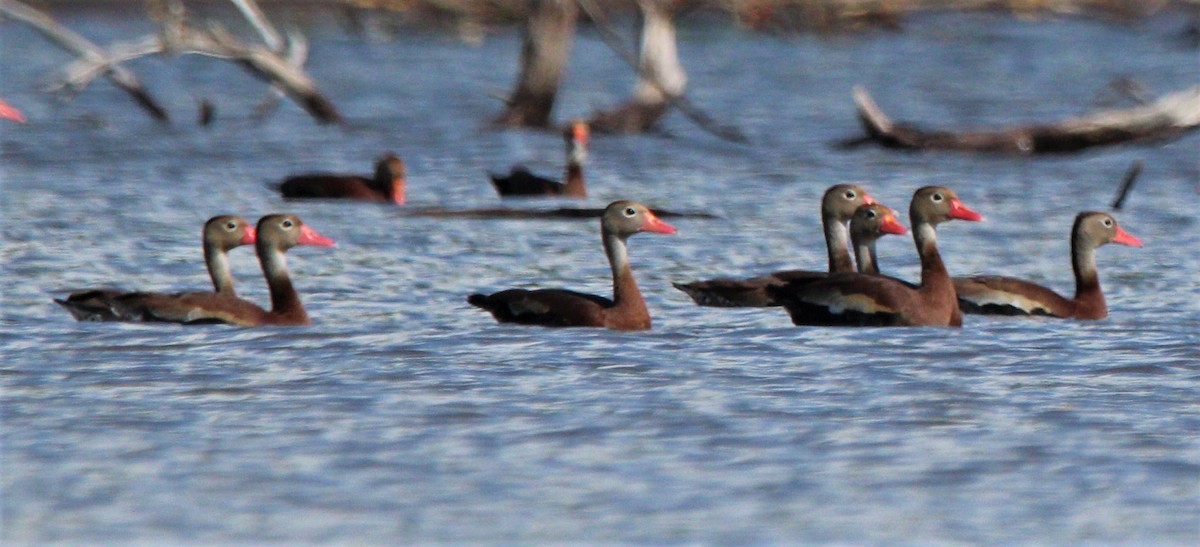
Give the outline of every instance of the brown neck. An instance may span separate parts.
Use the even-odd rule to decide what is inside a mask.
[[[272,316],[284,318],[289,322],[293,322],[305,324],[309,322],[306,312],[298,294],[289,278],[285,255],[283,251],[269,246],[260,244],[257,249],[267,283],[270,290],[272,308],[270,312]]]
[[[395,178],[402,177],[403,173],[393,173],[392,169],[385,163],[381,162],[377,166],[374,172],[372,179],[375,186],[381,189],[385,189],[391,186],[391,181]]]
[[[586,190],[584,182],[583,169],[582,164],[575,161],[571,161],[567,164],[565,182],[563,189],[563,195],[574,197],[586,197]]]
[[[827,248],[829,272],[834,273],[846,273],[853,272],[854,268],[849,251],[850,243],[849,232],[846,223],[833,216],[823,216],[823,227]]]
[[[403,175],[393,175],[389,170],[381,170],[377,172],[368,185],[372,190],[380,194],[385,200],[392,201],[397,188],[403,188],[404,183],[404,179]]]
[[[615,306],[609,312],[610,316],[614,314],[625,319],[644,319],[647,325],[649,324],[649,314],[644,299],[634,278],[628,258],[627,248],[624,238],[617,235],[606,232],[602,234],[605,251],[612,269],[613,281],[613,299]]]
[[[857,264],[859,273],[877,275],[880,273],[877,263],[875,240],[869,238],[857,239],[854,240],[855,257]]]
[[[1095,261],[1095,247],[1075,236],[1072,242],[1072,260],[1076,283],[1076,290],[1074,299],[1075,309],[1075,317],[1083,319],[1099,319],[1107,316],[1107,307],[1101,288]]]
[[[226,250],[214,243],[205,240],[204,251],[206,265],[216,293],[236,298],[236,293]]]
[[[957,300],[954,285],[940,255],[936,240],[936,230],[934,225],[923,220],[911,219],[913,226],[913,235],[921,262],[921,281],[920,290],[928,298],[943,298],[949,300],[957,309]]]

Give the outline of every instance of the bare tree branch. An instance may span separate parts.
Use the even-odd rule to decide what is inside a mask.
[[[103,49],[80,35],[60,25],[44,13],[15,0],[0,0],[0,12],[29,25],[40,32],[49,39],[94,66],[94,78],[102,74],[133,97],[136,102],[156,119],[168,122],[169,116],[132,72],[117,63],[134,57],[126,57],[116,61],[105,53]],[[87,80],[77,80],[76,86],[81,90],[86,84]]]
[[[578,7],[574,0],[531,0],[531,11],[525,20],[521,58],[521,68],[515,88],[508,100],[504,111],[491,122],[496,125],[535,127],[547,127],[551,125],[550,116],[556,97],[562,73],[571,49],[578,16]]]
[[[279,52],[283,52],[286,45],[281,35],[270,22],[254,0],[230,0],[239,10],[243,15],[255,28],[263,39],[267,46],[274,51]]]
[[[212,26],[206,33],[183,27],[169,46],[172,51],[196,54],[228,59],[236,61],[267,82],[280,86],[309,113],[323,123],[338,123],[342,120],[335,106],[319,92],[314,82],[305,72],[265,47],[245,44],[217,26]]]
[[[132,74],[120,67],[118,63],[154,54],[197,54],[234,61],[290,96],[317,120],[323,123],[341,122],[341,118],[335,106],[319,92],[314,82],[300,67],[307,54],[307,43],[297,35],[289,34],[286,42],[279,38],[252,0],[233,0],[268,41],[276,40],[285,47],[283,54],[267,46],[246,44],[213,23],[205,31],[192,28],[187,23],[183,4],[178,0],[166,0],[168,17],[161,32],[135,41],[113,44],[110,53],[56,23],[47,16],[13,0],[0,0],[0,10],[33,26],[79,57],[64,68],[59,87],[81,90],[101,74],[108,76],[132,94],[159,119],[167,120],[166,112],[154,102]]]
[[[578,0],[580,6],[594,23],[601,38],[611,49],[637,72],[639,79],[632,100],[610,111],[597,114],[590,122],[597,131],[638,132],[648,129],[671,107],[676,108],[704,130],[722,139],[740,143],[749,141],[739,129],[717,122],[691,103],[685,94],[686,74],[678,60],[672,15],[665,5],[647,0],[639,0],[638,4],[644,18],[641,54],[636,54],[624,44],[624,40],[609,27],[598,5],[591,0]]]

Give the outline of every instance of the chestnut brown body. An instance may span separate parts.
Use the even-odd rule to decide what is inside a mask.
[[[97,289],[74,292],[65,299],[54,299],[80,321],[159,321],[171,318],[186,316],[185,299],[215,294],[236,298],[236,293],[228,259],[228,252],[236,247],[256,243],[256,229],[242,218],[230,215],[211,217],[205,224],[202,233],[203,248],[206,266],[214,287],[214,292],[161,293],[147,292],[130,292],[113,289]]]
[[[528,197],[541,196],[583,198],[587,196],[582,163],[586,161],[589,132],[586,122],[577,119],[563,132],[567,150],[567,160],[565,177],[563,182],[535,175],[523,166],[514,166],[507,176],[495,174],[488,175],[500,197]]]
[[[628,258],[626,239],[631,235],[645,231],[666,234],[675,234],[675,228],[661,221],[646,206],[630,201],[617,201],[607,206],[601,221],[602,242],[612,270],[613,284],[613,299],[562,289],[510,289],[487,295],[474,293],[468,297],[467,302],[490,312],[497,321],[553,327],[603,327],[618,330],[645,330],[651,328],[651,319],[643,297],[633,276]]]
[[[1098,247],[1110,243],[1141,247],[1142,242],[1122,229],[1111,215],[1101,212],[1082,212],[1077,215],[1072,227],[1071,242],[1071,256],[1076,285],[1074,297],[1069,299],[1046,287],[1019,278],[989,275],[980,275],[954,278],[959,304],[964,313],[999,315],[1035,315],[1088,320],[1097,320],[1107,317],[1108,311],[1095,262],[1095,252]]]
[[[399,205],[406,204],[406,169],[402,160],[393,154],[388,154],[376,162],[375,172],[372,177],[323,173],[314,173],[294,176],[284,180],[279,187],[282,196],[288,198],[310,198],[343,199],[393,203]]]
[[[923,187],[916,192],[910,205],[910,218],[921,265],[921,284],[913,288],[899,280],[882,276],[852,273],[830,274],[826,279],[802,285],[792,284],[771,288],[772,294],[782,302],[796,325],[835,326],[961,326],[962,320],[953,285],[936,245],[936,225],[950,219],[979,221],[982,217],[962,204],[954,192],[944,187]]]

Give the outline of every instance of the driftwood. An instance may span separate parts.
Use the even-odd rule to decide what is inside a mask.
[[[922,150],[935,149],[1023,154],[1076,152],[1085,148],[1136,141],[1171,139],[1200,126],[1200,85],[1163,96],[1149,103],[1128,108],[1102,110],[1050,124],[1037,124],[995,129],[957,132],[924,130],[911,125],[893,121],[881,110],[863,87],[857,85],[853,91],[859,118],[867,134],[866,139],[889,148]]]
[[[687,77],[678,57],[676,33],[671,6],[667,2],[655,0],[638,0],[638,6],[642,25],[639,52],[636,62],[638,80],[631,99],[613,109],[595,114],[588,123],[595,131],[615,133],[641,133],[653,127],[667,112],[673,100],[683,95],[686,87]]]
[[[636,70],[639,78],[632,99],[613,109],[595,114],[589,122],[595,131],[618,133],[636,133],[650,130],[673,106],[703,129],[722,139],[742,143],[749,141],[736,127],[726,126],[716,122],[689,101],[685,94],[687,76],[678,58],[674,20],[675,12],[684,3],[674,3],[664,0],[641,0],[637,2],[642,20],[639,54],[635,55],[608,26],[597,4],[591,0],[577,0],[584,11],[595,24],[600,36],[610,48]]]
[[[70,85],[73,89],[80,90],[90,81],[101,74],[130,95],[138,104],[155,118],[161,121],[169,121],[169,115],[145,88],[133,72],[119,65],[122,60],[109,55],[100,47],[78,34],[60,25],[44,13],[14,0],[0,0],[0,13],[31,26],[47,37],[94,67],[94,75],[82,82],[67,81],[64,85]]]
[[[578,6],[574,0],[532,0],[532,10],[525,23],[521,56],[521,69],[515,89],[507,102],[506,110],[492,121],[498,125],[547,128],[551,126],[550,116],[555,100],[563,69],[570,51],[578,17]]]
[[[286,38],[273,26],[254,0],[230,0],[239,10],[247,21],[253,26],[270,50],[282,54],[290,66],[297,67],[303,67],[307,60],[308,51],[307,42],[302,35],[295,33],[289,33]],[[256,116],[261,117],[274,110],[281,100],[287,96],[287,89],[273,82],[269,96],[255,108]]]
[[[81,90],[98,76],[105,75],[135,96],[140,104],[159,120],[167,120],[166,113],[120,63],[148,55],[161,54],[197,54],[234,61],[290,96],[317,120],[323,123],[341,122],[341,118],[333,104],[320,93],[314,82],[300,66],[307,54],[306,42],[297,35],[289,34],[285,40],[271,27],[252,0],[232,0],[268,43],[283,47],[282,53],[267,46],[246,44],[214,24],[203,30],[195,29],[187,24],[182,3],[178,0],[169,0],[167,4],[169,15],[162,32],[134,41],[114,44],[106,51],[56,23],[47,16],[14,0],[0,0],[0,10],[33,26],[79,57],[64,69],[58,87]]]

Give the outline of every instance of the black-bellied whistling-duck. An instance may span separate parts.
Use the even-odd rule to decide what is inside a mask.
[[[0,119],[6,119],[21,123],[26,123],[26,118],[19,110],[0,99]]]
[[[1018,278],[997,276],[954,277],[960,307],[964,313],[1006,315],[1038,315],[1089,320],[1104,319],[1107,315],[1107,307],[1101,288],[1095,260],[1095,252],[1098,247],[1110,243],[1141,247],[1141,241],[1122,229],[1111,215],[1101,212],[1081,212],[1076,216],[1071,234],[1071,254],[1077,289],[1073,299],[1068,299],[1045,287]]]
[[[878,203],[863,204],[857,208],[850,222],[850,236],[853,247],[859,273],[879,275],[880,271],[877,264],[876,247],[877,240],[884,235],[889,234],[902,235],[907,233],[907,229],[895,219],[894,212],[888,207]]]
[[[302,302],[289,277],[285,252],[296,245],[335,246],[334,241],[320,234],[302,222],[297,216],[289,214],[274,214],[262,217],[257,224],[256,251],[270,291],[272,309],[266,310],[253,303],[244,300],[216,295],[186,299],[182,304],[189,310],[186,322],[217,322],[247,326],[270,325],[307,325],[311,323]]]
[[[202,234],[203,247],[206,265],[216,293],[231,297],[237,297],[227,253],[238,246],[252,244],[256,242],[256,230],[245,220],[237,216],[224,215],[213,217],[206,222]],[[66,300],[54,300],[66,308],[79,321],[131,321],[154,320],[145,316],[141,304],[152,299],[157,300],[178,296],[158,293],[135,292],[131,293],[109,289],[73,292]]]
[[[342,198],[380,202],[387,202],[399,205],[405,204],[406,169],[402,160],[396,155],[388,153],[376,162],[374,176],[370,178],[360,176],[316,173],[293,176],[284,180],[279,186],[282,196],[288,198]]]
[[[500,197],[550,196],[583,198],[587,196],[583,172],[583,164],[587,156],[587,142],[589,138],[589,131],[587,123],[581,120],[576,120],[565,129],[564,134],[567,150],[567,162],[564,183],[535,175],[522,166],[514,166],[508,175],[488,174]]]
[[[643,330],[651,328],[651,319],[644,300],[631,271],[626,244],[627,237],[640,232],[674,234],[676,229],[658,218],[642,204],[630,201],[616,201],[607,207],[600,221],[603,245],[612,269],[613,281],[613,299],[561,289],[541,289],[537,290],[509,289],[489,295],[473,294],[466,299],[470,304],[489,311],[498,321],[554,327],[605,327],[618,330]]]
[[[674,284],[676,288],[688,294],[698,305],[718,307],[762,307],[780,305],[767,294],[766,286],[781,285],[789,281],[822,279],[830,272],[854,272],[854,267],[849,250],[850,240],[847,225],[859,205],[876,203],[860,185],[838,184],[828,188],[824,194],[821,203],[821,215],[828,257],[828,271],[786,270],[747,279],[730,279],[726,278]]]
[[[788,285],[768,289],[788,310],[796,325],[881,326],[961,326],[961,313],[958,307],[953,282],[942,261],[936,245],[936,224],[953,219],[980,221],[983,217],[964,205],[952,190],[942,187],[925,187],[916,191],[910,206],[910,220],[921,264],[921,284],[914,288],[898,280],[882,276],[847,273],[830,274],[826,279],[806,284]]]

